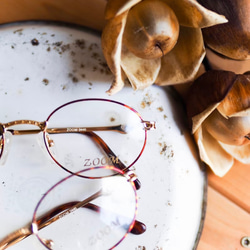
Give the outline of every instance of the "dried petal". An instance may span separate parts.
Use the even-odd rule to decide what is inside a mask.
[[[234,163],[234,158],[224,150],[221,146],[204,128],[200,127],[196,132],[194,135],[198,146],[201,160],[205,162],[212,169],[215,174],[221,177],[225,175],[227,173]]]
[[[209,47],[215,51],[223,55],[233,59],[241,60],[250,59],[250,20],[249,16],[250,10],[250,0],[218,0],[220,1],[212,0],[198,0],[198,2],[207,8],[211,10],[225,15],[228,20],[228,23],[207,28],[203,29],[204,40]]]
[[[193,122],[193,133],[206,118],[219,104],[226,96],[229,92],[233,85],[237,76],[237,75],[232,72],[226,71],[217,71],[209,71],[205,73],[195,80],[193,84],[190,88],[187,97],[187,111],[189,120]]]
[[[216,109],[219,104],[220,103],[216,103],[212,105],[211,105],[206,109],[202,112],[194,116],[189,119],[190,125],[190,126],[192,129],[192,133],[195,133],[196,131],[201,125],[208,116]]]
[[[106,19],[110,19],[123,13],[126,11],[127,11],[133,6],[138,3],[142,1],[143,0],[108,0],[105,11],[105,17]]]
[[[214,51],[207,47],[206,48],[206,56],[209,63],[211,69],[218,70],[224,69],[222,70],[232,71],[238,74],[242,74],[250,69],[250,60],[233,60],[227,57],[223,56],[218,53],[214,52]]]
[[[114,74],[115,78],[110,89],[109,89],[107,93],[109,94],[113,94],[119,91],[124,85],[124,79],[125,77],[120,65],[121,63],[121,59],[122,39],[123,33],[126,22],[127,12],[126,12],[121,15],[108,21],[103,31],[102,36],[102,50],[108,65],[113,74]]]
[[[243,115],[249,115],[250,101],[250,78],[249,78],[245,75],[239,74],[236,78],[231,89],[227,95],[217,108],[221,114],[227,117]]]
[[[191,28],[187,27],[180,27],[179,39],[176,45],[171,52],[170,52],[162,58],[162,64],[161,69],[157,78],[156,83],[158,85],[168,85],[173,84],[184,83],[193,80],[199,69],[202,61],[205,55],[205,50],[203,44],[202,34],[200,29]]]
[[[249,139],[246,138],[250,132],[250,116],[240,117],[236,117],[226,118],[219,113],[218,110],[214,110],[205,120],[202,125],[216,140],[226,144],[233,145],[241,146],[250,143]]]
[[[123,45],[122,56],[121,65],[130,82],[132,86],[135,90],[140,89],[142,89],[153,84],[160,70],[161,66],[161,60],[160,58],[156,59],[144,59],[137,57],[132,53],[124,46]]]
[[[220,142],[219,142],[222,147],[223,147],[225,151],[231,155],[237,160],[244,164],[250,164],[250,144],[241,146],[237,146],[224,144]]]
[[[180,25],[197,28],[202,28],[207,27],[218,24],[227,22],[227,19],[223,16],[216,13],[205,8],[196,1],[194,0],[164,0],[174,11],[178,18]]]

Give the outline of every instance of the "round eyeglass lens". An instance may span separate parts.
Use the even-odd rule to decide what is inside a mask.
[[[140,156],[145,146],[147,133],[143,125],[143,121],[139,114],[131,108],[121,103],[104,99],[84,99],[68,103],[55,110],[47,119],[48,127],[44,136],[45,142],[50,155],[60,166],[70,172],[75,172],[85,168],[100,166],[112,165],[121,169],[127,168],[134,164]]]
[[[40,242],[48,249],[63,249],[65,250],[72,249],[76,250],[81,249],[111,249],[118,245],[127,235],[133,227],[137,208],[137,198],[134,186],[124,175],[122,175],[120,170],[110,167],[119,174],[103,178],[85,178],[75,175],[71,175],[54,185],[42,198],[39,202],[34,212],[32,226],[33,233],[37,236]],[[98,167],[95,169],[86,169],[81,172],[89,172],[85,175],[92,176],[96,176],[98,171],[109,171],[108,167]]]

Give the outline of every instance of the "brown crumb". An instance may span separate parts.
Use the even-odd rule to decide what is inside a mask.
[[[31,44],[34,46],[38,46],[39,45],[39,41],[35,38],[31,40]]]
[[[59,46],[58,47],[62,45],[63,42],[61,40],[60,42],[56,42],[52,44],[55,46]]]
[[[77,77],[73,76],[75,77],[72,77],[72,81],[75,83],[77,83],[79,81]]]
[[[161,112],[163,112],[163,107],[158,107],[157,109]]]
[[[23,33],[22,34],[23,30],[24,29],[17,29],[19,30],[15,30],[13,33],[15,34],[18,33],[18,35],[22,35]]]
[[[84,39],[76,39],[75,41],[75,45],[81,49],[85,49],[86,43]]]
[[[46,86],[49,84],[49,80],[45,78],[41,81],[44,83],[45,87]]]

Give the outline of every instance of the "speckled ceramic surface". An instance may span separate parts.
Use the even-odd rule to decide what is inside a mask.
[[[108,70],[101,52],[100,35],[85,29],[54,24],[42,23],[20,23],[0,26],[0,101],[1,105],[0,121],[5,122],[21,119],[28,119],[42,121],[57,107],[69,101],[81,98],[96,97],[108,98],[122,102],[133,107],[146,119],[157,121],[157,130],[148,132],[148,141],[142,156],[135,165],[136,172],[142,182],[142,188],[138,191],[139,203],[138,220],[143,221],[147,226],[147,231],[139,236],[129,235],[116,249],[143,250],[187,250],[195,248],[202,227],[205,208],[206,190],[206,176],[198,160],[194,145],[186,126],[184,113],[175,93],[171,88],[154,86],[135,92],[129,85],[116,95],[109,97],[105,92],[109,87],[113,77]],[[6,163],[0,167],[0,239],[17,229],[28,224],[31,220],[34,208],[42,193],[67,174],[63,171],[41,151],[36,134],[13,138]],[[43,249],[35,237],[31,236],[9,249],[26,250]]]

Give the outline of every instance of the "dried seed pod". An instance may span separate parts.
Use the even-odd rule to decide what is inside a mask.
[[[179,25],[178,20],[173,10],[164,2],[160,0],[150,1],[145,0],[141,2],[136,5],[129,11],[125,28],[123,37],[123,41],[127,48],[138,57],[148,59],[160,58],[172,50],[176,43],[179,35]]]
[[[193,133],[199,149],[201,159],[209,165],[216,175],[223,176],[232,166],[235,159],[244,163],[250,163],[250,87],[250,73],[238,74],[228,71],[219,71],[213,70],[205,73],[196,80],[189,90],[187,98],[187,109],[189,120],[191,124]]]

